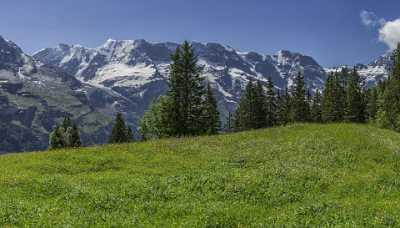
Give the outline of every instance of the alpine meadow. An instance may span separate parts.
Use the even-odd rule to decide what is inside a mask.
[[[0,26],[5,36],[0,36],[0,227],[400,227],[400,28],[399,3],[393,0],[384,3],[370,0],[320,2],[291,0],[280,2],[254,0],[239,2],[206,0],[201,2],[174,0],[162,2],[136,0],[112,2],[104,0],[58,1],[43,0],[40,5],[27,1],[5,2],[0,9]],[[147,39],[129,39],[140,36]]]

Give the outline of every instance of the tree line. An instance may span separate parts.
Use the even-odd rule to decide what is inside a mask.
[[[379,82],[378,86],[371,88],[367,88],[355,68],[351,70],[344,68],[340,71],[329,74],[323,90],[310,91],[306,86],[304,75],[299,72],[290,87],[282,90],[276,89],[270,77],[266,82],[249,80],[244,90],[235,113],[229,113],[224,125],[222,127],[216,100],[212,91],[210,82],[204,80],[201,76],[201,69],[197,64],[198,59],[192,47],[188,42],[184,42],[174,53],[171,57],[172,63],[170,67],[169,88],[168,92],[152,103],[147,111],[140,121],[139,132],[141,140],[147,140],[168,137],[183,137],[218,134],[220,132],[240,131],[278,126],[296,122],[306,122],[325,123],[336,122],[373,123],[384,128],[400,131],[400,45],[393,55],[393,67],[387,80]],[[67,117],[49,136],[49,147],[53,149],[69,147],[79,147],[81,144],[78,127]],[[118,112],[113,128],[109,137],[109,143],[123,143],[133,141],[133,132],[125,123],[122,114]]]

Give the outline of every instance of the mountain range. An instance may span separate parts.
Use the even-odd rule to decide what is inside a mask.
[[[115,113],[122,112],[130,126],[136,129],[138,121],[153,100],[167,92],[170,56],[179,44],[169,42],[161,43],[154,43],[143,40],[108,40],[102,45],[96,48],[89,48],[78,45],[61,44],[56,47],[43,49],[31,56],[25,53],[13,42],[0,37],[0,138],[0,153],[22,151],[28,151],[46,149],[48,142],[48,133],[66,116],[71,116],[81,127],[82,138],[85,144],[100,144],[106,142]],[[322,89],[328,73],[339,70],[343,66],[323,69],[312,57],[284,50],[280,51],[273,55],[267,55],[254,52],[242,52],[228,46],[215,43],[207,43],[191,42],[196,54],[204,77],[211,84],[218,102],[218,106],[223,118],[235,110],[244,86],[251,80],[259,80],[265,83],[268,78],[272,79],[277,89],[283,89],[291,86],[294,78],[300,71],[304,76],[307,87],[312,90]],[[370,86],[380,80],[386,77],[390,68],[390,55],[386,54],[367,65],[355,65]]]

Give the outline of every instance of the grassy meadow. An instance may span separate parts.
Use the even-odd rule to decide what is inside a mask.
[[[100,146],[78,149],[33,153],[4,155],[0,157],[0,226],[66,227],[227,227],[314,226],[400,226],[400,134],[366,125],[346,124],[319,125],[315,124],[299,124],[291,126],[217,136],[180,139],[170,139],[128,144]]]

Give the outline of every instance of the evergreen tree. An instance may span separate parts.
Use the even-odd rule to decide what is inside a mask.
[[[344,118],[346,121],[355,122],[364,122],[365,120],[365,116],[364,99],[362,90],[361,85],[361,78],[355,68],[350,75],[348,75],[346,86],[346,93],[345,114]]]
[[[319,90],[317,90],[312,100],[311,111],[311,120],[314,122],[318,122],[316,123],[322,122],[322,103],[321,105],[322,99],[321,94]]]
[[[128,126],[126,130],[128,131],[126,132],[127,138],[127,142],[132,142],[134,139],[133,132],[131,128],[129,127]]]
[[[253,91],[254,97],[253,107],[254,113],[254,118],[255,123],[254,124],[254,128],[263,128],[267,126],[266,120],[267,122],[266,103],[266,97],[264,91],[264,89],[260,81],[257,81],[253,89],[255,90]]]
[[[281,125],[285,125],[291,122],[291,112],[292,114],[291,107],[291,97],[287,89],[287,87],[283,92],[278,94],[277,103],[277,124]]]
[[[169,84],[169,90],[167,94],[168,99],[161,108],[164,112],[161,124],[166,131],[165,134],[168,136],[181,136],[198,135],[203,133],[203,120],[202,116],[205,108],[203,100],[205,95],[205,89],[203,85],[203,78],[200,77],[200,70],[197,65],[197,59],[191,46],[188,42],[184,42],[182,46],[177,48],[176,52],[172,56],[171,70]]]
[[[306,107],[306,120],[308,121],[312,121],[313,119],[311,113],[312,115],[312,107],[313,97],[310,90],[307,90],[306,103],[307,104]]]
[[[252,81],[250,81],[246,86],[244,93],[242,96],[237,109],[235,113],[235,130],[238,131],[252,129],[256,128],[255,125],[254,103],[254,86]]]
[[[74,147],[80,147],[81,145],[81,141],[78,126],[73,123],[69,117],[65,117],[61,125],[56,127],[50,134],[49,137],[49,149],[56,149]]]
[[[205,99],[204,103],[204,107],[203,122],[204,133],[211,135],[218,133],[221,124],[220,121],[219,114],[217,106],[217,102],[215,98],[214,97],[210,84],[208,82],[207,87]]]
[[[82,144],[80,137],[79,129],[78,128],[76,124],[73,124],[71,138],[71,144],[69,144],[73,147],[80,147]]]
[[[63,137],[62,131],[61,131],[60,127],[56,127],[50,134],[49,137],[49,149],[60,149],[65,147]]]
[[[378,109],[378,88],[372,88],[367,91],[367,108],[366,106],[367,117],[369,121],[374,121],[376,117]]]
[[[115,121],[111,134],[109,138],[109,143],[125,143],[130,141],[128,138],[127,132],[127,128],[125,124],[125,122],[123,118],[122,113],[117,113]]]
[[[276,125],[278,120],[278,108],[277,105],[278,107],[277,95],[276,97],[274,86],[271,78],[268,78],[266,96],[266,126],[269,127]]]
[[[393,68],[385,85],[383,96],[383,101],[381,105],[380,109],[378,113],[378,123],[383,127],[384,127],[399,131],[400,129],[400,69],[400,45],[399,43],[397,50],[394,51],[393,60],[394,61]]]
[[[300,72],[295,79],[294,84],[292,88],[292,94],[293,98],[292,102],[293,120],[297,122],[303,122],[308,120],[309,119],[308,114],[308,104],[306,100],[306,92],[305,87],[304,78]]]
[[[325,84],[325,88],[323,92],[322,103],[322,120],[325,122],[337,122],[343,120],[344,110],[344,99],[345,95],[343,85],[342,74],[336,73],[332,73],[328,78]]]

